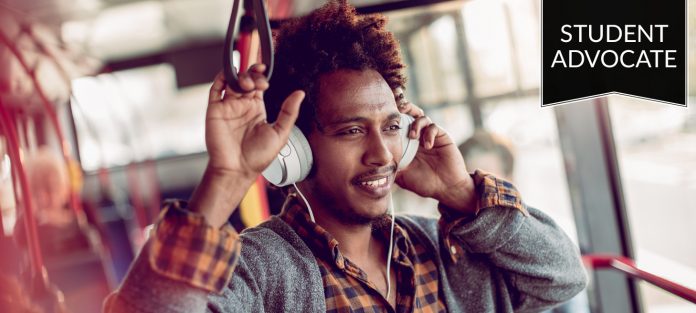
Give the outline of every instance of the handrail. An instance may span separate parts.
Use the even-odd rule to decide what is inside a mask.
[[[32,83],[51,124],[60,144],[60,149],[66,164],[69,165],[72,160],[71,145],[63,133],[59,119],[56,111],[53,107],[53,103],[48,97],[43,87],[40,83],[36,75],[36,68],[31,68],[28,62],[15,43],[0,31],[0,40],[9,50],[19,63],[21,67],[29,77]],[[27,33],[38,47],[48,58],[52,60],[65,82],[70,86],[70,80],[65,70],[56,57],[42,42],[37,39],[31,28],[23,27],[22,31]],[[69,196],[69,202],[71,208],[78,218],[82,215],[82,209],[79,194],[71,188]],[[72,181],[73,173],[70,173]]]
[[[627,257],[621,256],[602,254],[591,254],[582,256],[585,266],[595,269],[615,269],[633,278],[638,278],[650,283],[664,290],[693,303],[696,304],[696,291],[687,287],[649,272],[638,268],[633,260]]]
[[[21,153],[17,133],[14,122],[4,104],[0,102],[0,133],[4,134],[7,140],[8,154],[10,158],[12,168],[14,186],[13,187],[16,195],[21,195],[21,200],[24,206],[24,220],[26,239],[29,252],[32,273],[34,277],[38,277],[42,275],[44,267],[43,259],[38,237],[37,224],[35,216],[36,211],[30,189],[27,175],[23,161],[20,156]]]
[[[227,31],[224,47],[223,57],[224,73],[227,84],[233,90],[237,92],[244,92],[244,90],[240,87],[237,74],[232,63],[233,46],[237,33],[237,25],[239,21],[239,11],[244,0],[234,0],[232,11]],[[253,0],[253,10],[255,14],[261,46],[262,61],[266,66],[265,76],[269,81],[272,75],[274,60],[273,61],[274,54],[271,30],[264,2],[264,0]],[[246,71],[246,67],[240,66],[240,72]],[[245,13],[250,16],[249,12]]]

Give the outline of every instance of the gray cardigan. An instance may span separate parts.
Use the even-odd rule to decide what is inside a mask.
[[[439,233],[437,219],[409,216],[398,216],[396,222],[407,231],[411,240],[421,242],[433,255],[439,270],[439,285],[449,312],[537,312],[570,299],[585,287],[587,278],[576,247],[548,216],[536,209],[529,208],[530,216],[525,216],[518,211],[507,208],[490,208],[484,210],[474,219],[453,230],[454,237],[465,247],[457,263],[452,262],[448,251]],[[314,255],[290,226],[277,217],[272,217],[269,221],[241,233],[241,256],[230,283],[220,295],[210,294],[182,283],[160,276],[151,270],[147,261],[147,248],[140,254],[120,289],[109,297],[105,304],[105,312],[326,312],[322,279]]]

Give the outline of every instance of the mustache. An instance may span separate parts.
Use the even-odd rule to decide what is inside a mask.
[[[362,173],[357,176],[353,179],[353,182],[356,183],[368,177],[387,174],[391,174],[395,173],[397,168],[396,165],[390,165],[385,167],[372,169],[364,173]]]

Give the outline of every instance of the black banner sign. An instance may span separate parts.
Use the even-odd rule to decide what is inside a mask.
[[[620,94],[682,106],[686,106],[687,94],[686,1],[624,0],[560,0],[542,1],[542,71],[541,94],[542,106],[547,106],[612,94]]]

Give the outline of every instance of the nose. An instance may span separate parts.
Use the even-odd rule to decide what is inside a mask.
[[[390,164],[393,159],[393,155],[389,145],[393,143],[389,139],[384,136],[381,131],[372,131],[367,137],[366,149],[363,155],[363,164],[370,166],[385,166]]]

